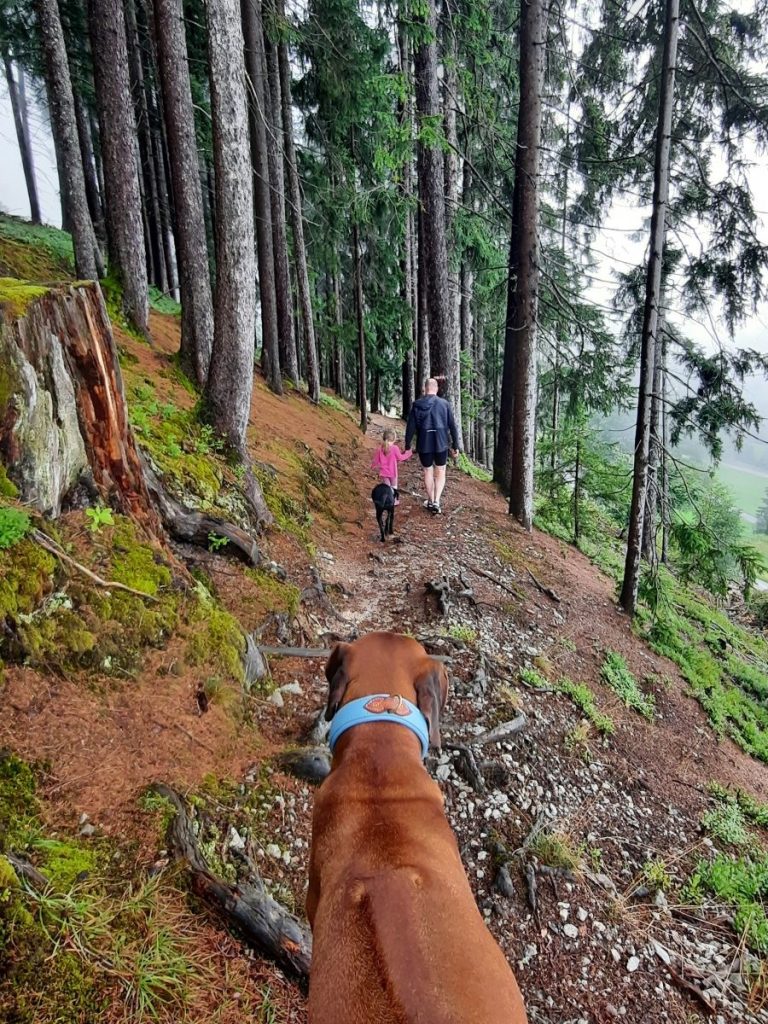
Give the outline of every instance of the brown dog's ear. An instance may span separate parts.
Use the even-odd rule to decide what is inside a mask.
[[[345,693],[349,680],[345,667],[345,659],[351,644],[340,642],[333,647],[325,668],[326,677],[329,683],[329,693],[325,716],[326,721],[330,721],[338,709]]]
[[[440,726],[440,715],[447,699],[448,685],[448,678],[446,670],[442,664],[432,661],[432,666],[415,681],[417,704],[428,723],[430,748],[440,749],[441,745]]]

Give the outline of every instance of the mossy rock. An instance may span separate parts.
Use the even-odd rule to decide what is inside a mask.
[[[201,601],[192,615],[192,635],[187,646],[187,659],[191,665],[210,667],[216,674],[243,684],[245,679],[244,664],[245,638],[239,623],[229,612],[211,602]]]

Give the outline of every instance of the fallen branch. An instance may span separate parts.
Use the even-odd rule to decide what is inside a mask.
[[[471,748],[463,744],[451,744],[447,743],[443,745],[457,752],[458,756],[455,762],[456,769],[478,795],[484,795],[487,790],[486,784],[480,767]]]
[[[36,889],[40,891],[46,890],[50,884],[47,878],[36,868],[29,862],[10,852],[6,852],[5,856],[18,877],[28,882]]]
[[[42,547],[57,558],[76,569],[97,585],[106,589],[119,590],[149,601],[157,603],[158,599],[154,596],[115,581],[107,581],[102,578],[67,554],[51,539],[37,529],[33,529],[30,533],[30,537]]]
[[[542,584],[540,582],[528,567],[527,572],[531,579],[539,591],[547,596],[556,603],[560,603],[561,599],[553,589]]]
[[[463,563],[464,567],[470,571],[486,579],[513,596],[519,599],[522,597],[519,592],[485,570],[477,566],[467,563]]]
[[[218,878],[213,874],[200,849],[193,823],[193,813],[179,794],[164,783],[153,786],[156,793],[170,802],[176,812],[169,825],[168,842],[174,856],[185,864],[190,874],[192,891],[217,913],[223,921],[262,954],[274,960],[288,974],[303,981],[308,977],[311,958],[311,934],[308,926],[293,916],[268,894],[259,875],[251,863],[251,880],[232,885]]]
[[[716,1008],[703,991],[686,978],[668,963],[665,968],[669,973],[672,979],[681,987],[692,995],[704,1005],[711,1014],[716,1014]]]
[[[507,738],[520,732],[525,728],[527,721],[525,714],[521,712],[515,719],[502,723],[494,728],[473,738],[471,742],[473,746],[483,746],[489,743],[496,742]]]

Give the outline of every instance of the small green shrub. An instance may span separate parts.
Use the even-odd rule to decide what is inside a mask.
[[[31,528],[30,516],[25,511],[9,506],[0,506],[0,550],[7,550],[19,543],[29,532]]]
[[[113,526],[115,522],[111,509],[101,506],[96,506],[85,509],[86,525],[89,531],[94,534],[99,533],[104,526]]]
[[[722,802],[733,801],[737,803],[745,818],[763,828],[768,828],[768,805],[761,804],[747,793],[739,788],[730,789],[712,781],[708,788],[712,795]]]
[[[736,800],[729,799],[718,804],[702,816],[701,822],[704,828],[716,839],[721,842],[736,846],[747,846],[753,842],[753,838],[746,827],[745,818]]]
[[[765,905],[768,894],[768,854],[763,853],[740,858],[720,854],[711,862],[700,862],[683,891],[683,896],[694,902],[700,902],[703,894],[709,893],[733,909],[735,930],[742,934],[747,945],[756,952],[763,955],[768,953],[768,918],[766,918]]]
[[[574,683],[571,679],[563,678],[556,684],[556,688],[571,699],[598,731],[604,735],[611,736],[615,731],[615,726],[612,719],[600,711],[597,706],[594,695],[588,686],[582,683]]]
[[[616,652],[608,650],[601,672],[602,677],[619,697],[627,706],[636,710],[648,720],[653,720],[655,713],[655,701],[652,695],[646,695],[641,691],[635,678],[629,669],[624,658]]]

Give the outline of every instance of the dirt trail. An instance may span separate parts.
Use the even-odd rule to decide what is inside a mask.
[[[446,714],[443,738],[457,742],[524,711],[528,724],[520,737],[482,749],[486,793],[474,793],[447,752],[430,766],[443,786],[447,809],[480,907],[518,975],[532,1022],[604,1024],[615,1019],[640,1024],[652,1019],[691,1024],[700,1008],[667,974],[651,940],[691,963],[708,965],[715,955],[740,964],[731,935],[685,923],[648,899],[633,898],[644,863],[660,857],[673,875],[701,847],[700,821],[709,780],[741,786],[768,802],[768,770],[727,741],[717,742],[698,704],[689,696],[674,666],[647,651],[615,604],[612,582],[572,548],[543,533],[526,534],[507,514],[505,502],[491,485],[476,482],[449,465],[442,517],[426,512],[418,460],[403,463],[394,538],[381,545],[369,494],[376,479],[369,463],[387,420],[374,416],[369,436],[355,449],[339,417],[262,392],[258,396],[273,429],[251,431],[264,459],[289,460],[286,438],[306,437],[316,454],[334,449],[341,481],[331,510],[313,509],[317,569],[329,588],[329,602],[300,609],[302,638],[313,646],[379,628],[413,633],[452,658],[452,695]],[[139,680],[102,692],[84,690],[80,681],[53,680],[25,669],[8,670],[0,743],[51,766],[46,795],[54,824],[71,828],[83,810],[106,832],[136,841],[148,865],[157,852],[136,801],[146,785],[157,778],[193,790],[208,773],[239,784],[282,748],[300,743],[326,695],[322,661],[273,658],[271,670],[277,684],[299,684],[280,707],[265,700],[252,702],[256,728],[238,722],[221,706],[200,717],[194,705],[194,678],[173,675],[173,650],[154,652]],[[266,880],[304,905],[312,794],[308,786],[278,771],[270,777],[279,794],[263,825],[287,857],[279,862],[263,861]],[[512,858],[512,895],[501,896],[495,888],[494,852],[500,843],[511,855],[543,824],[595,875],[539,876],[538,912],[531,914],[520,857]],[[534,661],[552,680],[566,676],[594,687],[601,710],[613,718],[617,731],[608,744],[585,730],[580,747],[565,742],[581,719],[571,703],[556,693],[535,693],[519,683],[519,668]],[[657,720],[648,724],[599,683],[600,665],[608,649],[621,652],[637,679],[669,677],[669,686],[656,686]],[[282,1009],[276,1020],[303,1024],[303,1001],[271,965],[257,961],[252,972],[252,1000],[267,978]],[[268,541],[269,554],[285,565],[292,582],[302,587],[310,581],[305,551],[281,534]],[[214,555],[206,565],[226,606],[243,614],[237,571]],[[452,597],[448,615],[442,615],[426,584],[441,580],[472,595]],[[726,1022],[747,1017],[727,1001],[717,1005]],[[146,373],[156,376],[155,355],[142,349]]]

